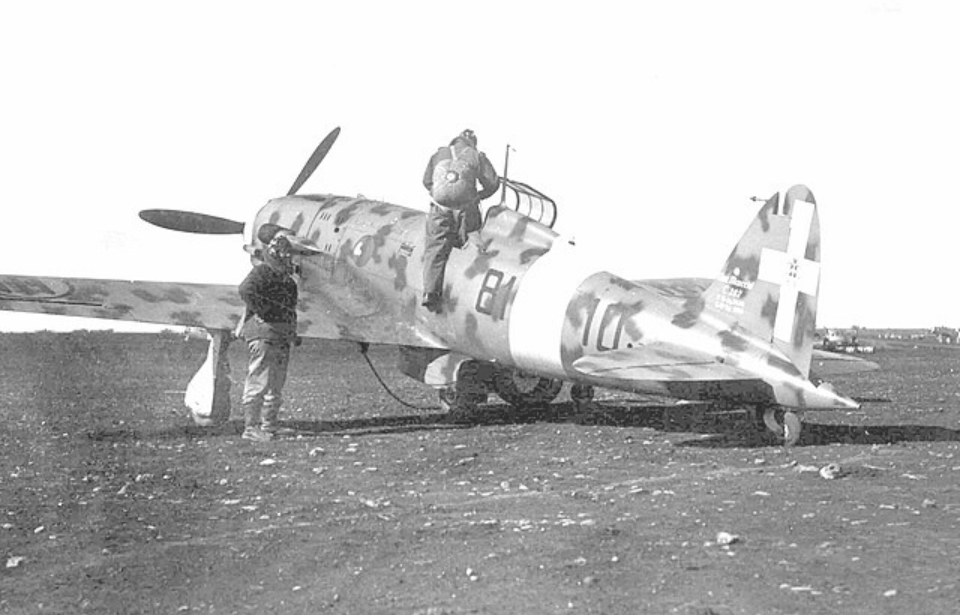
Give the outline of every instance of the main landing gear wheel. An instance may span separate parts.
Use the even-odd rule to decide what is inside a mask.
[[[493,380],[493,387],[498,396],[511,405],[519,409],[544,406],[553,401],[559,394],[564,383],[560,380],[528,375],[518,370],[507,368],[501,368],[496,371]]]
[[[784,446],[790,447],[796,444],[799,440],[802,428],[802,424],[799,417],[795,412],[773,407],[762,408],[762,420],[767,429],[776,435],[781,441]]]
[[[467,362],[460,367],[457,380],[454,384],[439,389],[439,398],[441,409],[446,412],[451,421],[461,423],[470,422],[474,417],[479,405],[487,401],[488,394],[486,386],[480,374],[478,365],[474,362]]]
[[[475,421],[479,403],[486,401],[485,394],[482,399],[473,391],[464,391],[459,382],[457,384],[445,387],[439,389],[439,400],[441,409],[446,413],[448,422],[459,423],[469,423]]]

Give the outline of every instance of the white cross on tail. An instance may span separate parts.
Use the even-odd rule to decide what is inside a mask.
[[[795,321],[797,300],[800,292],[814,297],[818,291],[820,264],[805,258],[805,254],[815,209],[813,203],[795,199],[791,216],[788,245],[786,252],[765,248],[761,252],[758,279],[780,286],[779,299],[774,326],[774,337],[783,341],[790,342]]]

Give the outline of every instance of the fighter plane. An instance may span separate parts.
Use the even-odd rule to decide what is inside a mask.
[[[596,387],[746,408],[787,446],[798,442],[802,411],[858,407],[857,403],[811,375],[820,271],[820,227],[813,193],[801,184],[767,199],[714,278],[631,280],[589,266],[575,244],[551,229],[558,213],[555,201],[525,183],[504,178],[500,203],[485,210],[482,250],[470,245],[453,252],[446,267],[443,307],[438,314],[421,307],[425,212],[361,197],[298,194],[300,189],[329,152],[341,130],[336,127],[318,146],[285,196],[270,200],[246,223],[189,211],[145,210],[139,214],[147,222],[180,232],[241,235],[252,261],[261,255],[257,232],[262,224],[279,224],[291,233],[300,294],[299,333],[302,337],[397,345],[402,373],[439,389],[443,406],[455,417],[469,416],[493,392],[519,410],[552,402],[567,382],[575,404],[590,405]],[[224,421],[230,416],[230,369],[226,352],[244,309],[235,285],[220,285],[0,275],[0,309],[196,327],[208,331],[210,342],[206,360],[188,385],[185,401],[196,422],[207,425]],[[815,363],[826,368],[836,363],[845,372],[872,367],[863,360],[819,354]]]

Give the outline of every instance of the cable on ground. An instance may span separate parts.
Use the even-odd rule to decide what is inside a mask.
[[[402,405],[411,409],[425,411],[430,411],[443,410],[438,406],[420,406],[407,402],[394,393],[381,377],[370,359],[368,355],[369,342],[358,342],[359,349],[361,354],[367,363],[376,379],[389,396]]]

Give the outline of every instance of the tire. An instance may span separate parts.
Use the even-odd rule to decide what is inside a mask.
[[[776,436],[783,446],[788,447],[794,446],[799,440],[802,429],[802,423],[798,414],[792,411],[779,409],[771,407],[768,407],[761,410],[762,414],[762,422],[768,430]]]
[[[799,417],[796,413],[789,411],[785,411],[783,418],[783,445],[786,447],[792,447],[799,441],[802,429],[802,424]]]
[[[467,420],[474,417],[480,404],[486,403],[488,395],[487,387],[483,379],[483,366],[476,361],[467,361],[459,367],[457,380],[453,385],[441,388],[439,392],[440,407],[452,418],[458,420]]]
[[[498,396],[511,405],[520,409],[543,406],[552,402],[559,394],[563,385],[563,381],[554,379],[526,375],[516,369],[502,368],[495,373],[493,380],[493,387]]]

